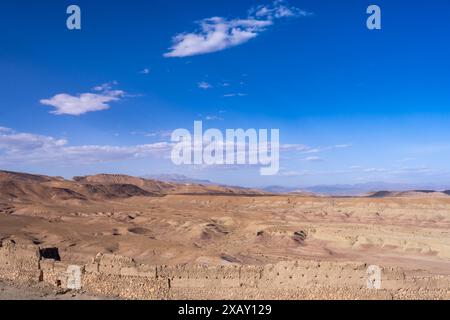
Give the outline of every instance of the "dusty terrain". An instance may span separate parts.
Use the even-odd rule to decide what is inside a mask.
[[[109,299],[106,297],[102,297],[90,295],[84,292],[76,292],[69,290],[52,287],[48,285],[38,284],[33,285],[16,283],[9,281],[0,280],[0,300],[102,300]]]
[[[59,178],[0,172],[0,240],[13,240],[17,243],[59,248],[61,260],[79,264],[87,263],[100,252],[132,257],[139,263],[151,265],[249,265],[262,266],[283,261],[306,260],[333,262],[354,262],[401,268],[407,272],[420,272],[427,275],[450,275],[450,196],[444,192],[373,193],[366,197],[350,198],[317,197],[310,195],[270,195],[256,190],[211,186],[174,184],[123,176],[100,175],[66,180]]]

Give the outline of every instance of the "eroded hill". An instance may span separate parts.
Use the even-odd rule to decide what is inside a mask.
[[[229,195],[256,195],[265,194],[261,191],[249,189],[209,185],[169,183],[153,180],[134,177],[123,175],[108,175],[104,174],[91,176],[80,177],[76,177],[72,180],[68,180],[58,177],[51,177],[40,175],[0,171],[0,201],[7,202],[38,203],[52,203],[60,201],[104,201],[116,199],[123,199],[133,197],[152,197],[163,196],[171,194],[206,194]]]

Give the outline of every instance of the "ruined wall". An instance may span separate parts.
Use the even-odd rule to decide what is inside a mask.
[[[107,254],[99,254],[86,266],[75,266],[59,261],[44,258],[40,249],[35,246],[22,246],[10,241],[3,241],[0,245],[0,278],[24,282],[43,282],[55,286],[72,289],[81,289],[93,294],[131,299],[286,299],[326,298],[329,293],[331,298],[395,298],[397,293],[415,290],[431,290],[439,292],[443,298],[449,298],[450,278],[442,276],[426,277],[408,274],[394,268],[382,268],[382,290],[367,290],[367,265],[342,263],[298,261],[282,262],[275,265],[259,266],[158,266],[140,265],[130,258]]]
[[[40,281],[42,277],[42,273],[40,269],[40,252],[38,246],[19,246],[11,241],[2,241],[0,244],[0,278],[10,279],[24,281]]]

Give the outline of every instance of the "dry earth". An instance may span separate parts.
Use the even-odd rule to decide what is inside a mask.
[[[398,267],[408,270],[420,270],[427,274],[450,275],[450,197],[445,193],[415,192],[401,193],[379,193],[357,198],[334,198],[294,195],[270,195],[254,190],[210,186],[170,184],[130,177],[104,175],[80,178],[70,181],[64,179],[0,172],[0,239],[11,239],[19,243],[37,244],[43,247],[57,247],[62,260],[87,264],[98,252],[111,253],[132,257],[138,262],[153,265],[203,264],[212,265],[234,264],[261,265],[289,260],[313,260],[339,262],[358,262]]]
[[[104,300],[109,298],[95,296],[87,294],[84,292],[77,292],[61,289],[56,289],[47,285],[38,284],[30,285],[20,284],[2,280],[0,280],[0,300],[100,300]]]

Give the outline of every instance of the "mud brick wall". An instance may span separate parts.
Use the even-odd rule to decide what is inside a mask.
[[[361,297],[361,292],[369,297],[388,298],[395,296],[389,292],[430,289],[441,291],[449,297],[450,291],[450,276],[422,276],[404,272],[395,268],[382,268],[382,290],[367,290],[367,264],[297,261],[291,261],[265,266],[240,266],[236,265],[218,266],[154,266],[138,264],[131,258],[108,254],[98,254],[88,265],[71,267],[69,263],[43,258],[41,249],[36,246],[22,246],[10,241],[2,241],[0,245],[0,278],[23,282],[43,282],[57,287],[68,288],[74,279],[69,270],[74,267],[80,271],[78,281],[82,289],[92,294],[130,299],[240,299],[244,297],[251,299],[296,299],[320,297],[341,297],[351,299]]]
[[[0,241],[0,278],[18,281],[40,281],[42,277],[42,273],[40,269],[40,255],[39,248],[35,246],[21,246],[17,245],[12,241]]]

